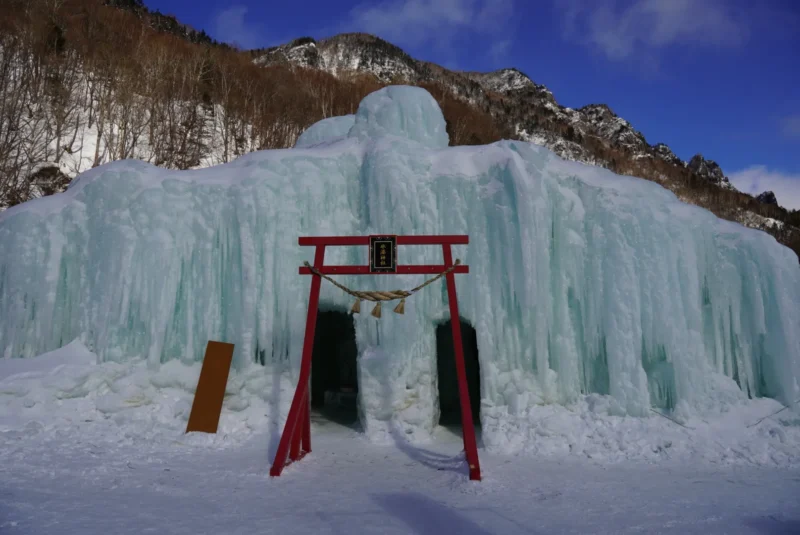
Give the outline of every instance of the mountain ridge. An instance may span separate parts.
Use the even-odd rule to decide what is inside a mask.
[[[550,111],[559,119],[578,129],[581,135],[595,135],[616,145],[638,150],[641,158],[647,155],[658,157],[667,162],[689,168],[704,180],[735,190],[716,162],[705,159],[699,152],[688,161],[679,160],[665,143],[648,144],[644,135],[604,103],[591,103],[576,109],[560,106],[554,95],[545,85],[537,83],[519,68],[507,67],[488,72],[454,71],[435,65],[442,71],[478,84],[483,90],[520,98],[536,99],[537,104]],[[364,33],[343,33],[319,40],[309,37],[295,39],[285,44],[249,52],[255,56],[254,62],[259,65],[292,64],[301,67],[324,70],[336,76],[352,72],[373,74],[381,83],[392,83],[400,80],[414,84],[435,81],[437,77],[432,68],[435,64],[414,59],[399,47],[376,36]],[[564,150],[563,144],[553,143],[545,135],[544,144],[569,159],[576,159],[574,154]],[[473,87],[454,88],[456,94],[474,99],[477,95]],[[524,130],[530,138],[536,139],[536,132],[544,133],[541,129],[525,130],[521,120],[512,129],[518,132]],[[575,134],[571,133],[563,139],[568,142]]]
[[[255,63],[262,66],[283,65],[326,72],[342,79],[352,74],[371,75],[382,84],[405,83],[413,85],[440,84],[466,103],[489,114],[496,121],[498,129],[510,137],[543,145],[564,158],[604,167],[621,174],[627,174],[657,182],[676,193],[681,199],[710,209],[720,216],[771,233],[784,243],[800,243],[800,230],[794,228],[800,221],[796,212],[787,211],[762,194],[754,196],[740,192],[734,187],[717,162],[699,152],[686,161],[678,157],[666,143],[649,144],[644,134],[605,103],[591,103],[576,109],[560,105],[552,91],[516,67],[508,67],[489,72],[454,71],[426,61],[416,60],[399,47],[374,35],[362,33],[344,33],[318,40],[306,37],[268,48],[249,51]],[[712,200],[720,195],[729,195],[728,201]],[[793,215],[792,225],[786,225],[786,214]],[[712,187],[698,196],[693,190],[705,190],[707,185]]]

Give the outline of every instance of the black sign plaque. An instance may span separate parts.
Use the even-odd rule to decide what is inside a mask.
[[[391,235],[389,236],[370,236],[370,273],[396,273],[397,269],[397,251],[396,236]]]

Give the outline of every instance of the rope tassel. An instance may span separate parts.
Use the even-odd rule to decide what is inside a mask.
[[[381,318],[381,303],[384,301],[391,301],[399,299],[399,304],[392,310],[398,314],[404,314],[405,304],[405,299],[418,291],[455,270],[456,267],[461,263],[460,259],[456,259],[453,265],[448,268],[434,277],[426,281],[422,284],[408,291],[401,290],[383,291],[354,291],[339,283],[328,276],[320,272],[306,261],[304,264],[312,273],[328,281],[345,292],[356,298],[356,300],[351,308],[351,314],[361,313],[360,306],[361,301],[365,299],[376,303],[371,315],[376,318]]]

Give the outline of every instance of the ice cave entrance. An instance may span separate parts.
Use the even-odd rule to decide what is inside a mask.
[[[358,422],[357,405],[358,384],[357,377],[357,349],[353,319],[343,310],[324,310],[318,311],[312,357],[311,392],[311,406],[317,416],[345,425],[354,425]]]
[[[436,329],[437,351],[437,363],[440,415],[439,424],[445,426],[461,426],[461,418],[460,405],[451,320],[438,324]],[[480,424],[480,402],[481,398],[480,379],[480,372],[476,331],[468,322],[461,318],[462,341],[465,365],[473,422],[477,428]]]

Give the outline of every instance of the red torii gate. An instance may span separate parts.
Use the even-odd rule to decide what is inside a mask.
[[[391,254],[392,265],[390,270],[386,268],[375,270],[373,258],[368,266],[345,265],[324,266],[324,255],[326,246],[370,246],[371,236],[307,237],[299,237],[299,246],[316,246],[313,268],[325,275],[408,274],[440,274],[452,267],[452,271],[445,274],[451,320],[461,410],[464,447],[471,480],[481,480],[476,440],[465,370],[460,322],[455,283],[455,274],[468,274],[470,269],[465,265],[454,265],[451,245],[470,243],[468,235],[432,235],[428,236],[385,236],[397,245],[442,245],[444,265],[396,265],[396,256]],[[298,384],[270,473],[274,477],[279,476],[287,462],[288,453],[289,463],[297,461],[311,451],[310,430],[310,410],[309,381],[321,282],[321,277],[315,274],[307,267],[299,267],[299,274],[312,276],[302,358]]]

